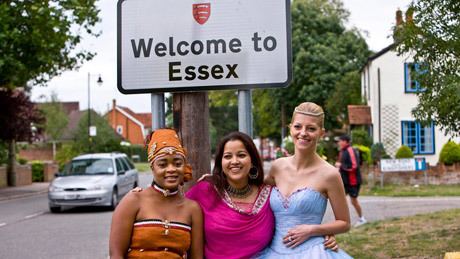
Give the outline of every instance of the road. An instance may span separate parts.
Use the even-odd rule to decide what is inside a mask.
[[[52,214],[48,211],[47,198],[46,194],[31,197],[4,201],[0,202],[0,258],[5,259],[40,258],[79,258],[104,259],[108,258],[108,243],[112,211],[102,208],[84,208],[67,210],[62,213]],[[452,208],[460,208],[460,197],[452,197],[402,198],[372,197],[360,197],[361,204],[368,220],[372,221],[402,216],[411,215]],[[140,177],[140,186],[147,187],[151,181],[151,174],[142,173]],[[333,217],[329,207],[324,220],[329,222]],[[356,214],[351,208],[353,223],[356,219]]]
[[[4,259],[41,258],[91,259],[108,258],[108,243],[112,211],[105,208],[75,208],[56,214],[50,213],[48,209],[47,194],[40,195],[26,198],[10,200],[0,202],[0,258]],[[140,174],[140,187],[148,186],[152,178],[151,174]]]

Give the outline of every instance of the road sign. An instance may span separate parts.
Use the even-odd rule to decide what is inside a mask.
[[[117,37],[118,75],[118,89],[123,93],[141,93],[188,91],[219,89],[241,89],[288,86],[292,78],[290,11],[290,0],[207,0],[203,1],[151,0],[118,0],[118,33]]]
[[[411,158],[409,159],[382,159],[380,163],[381,171],[384,172],[400,172],[407,171],[405,172],[414,171],[422,171],[426,170],[426,163],[425,158]]]
[[[89,129],[89,135],[92,136],[97,136],[97,127],[95,126],[90,126]]]
[[[383,187],[385,173],[392,172],[404,172],[423,171],[425,184],[428,184],[428,179],[426,169],[427,169],[426,162],[425,158],[412,158],[408,159],[381,159],[380,164],[381,173],[380,176],[380,186]]]

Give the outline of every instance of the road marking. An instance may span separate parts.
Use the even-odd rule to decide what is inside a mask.
[[[46,212],[37,212],[39,213],[35,213],[30,215],[25,216],[24,219],[28,219],[36,217],[41,215],[45,213]]]
[[[8,224],[6,223],[2,222],[4,223],[0,223],[0,227],[2,227]]]

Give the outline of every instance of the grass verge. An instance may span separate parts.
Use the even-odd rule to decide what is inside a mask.
[[[360,195],[375,196],[405,197],[416,196],[426,197],[427,196],[460,196],[460,185],[420,185],[416,187],[412,185],[386,185],[382,188],[379,186],[374,186],[373,188],[369,188],[366,186],[361,187]]]
[[[443,258],[446,252],[460,251],[460,225],[458,224],[460,216],[460,209],[454,209],[402,218],[370,223],[357,228],[353,228],[350,232],[343,234],[337,236],[338,242],[342,249],[355,258],[426,258]]]
[[[149,172],[151,171],[150,166],[150,164],[148,163],[134,163],[135,166],[139,173],[145,172]]]

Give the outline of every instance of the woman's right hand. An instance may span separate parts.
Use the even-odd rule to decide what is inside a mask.
[[[339,248],[335,238],[335,235],[326,235],[325,238],[324,245],[326,249],[331,249],[333,251],[337,252]]]
[[[136,187],[129,192],[141,192],[143,189],[140,187]]]

